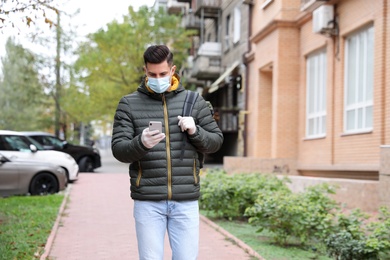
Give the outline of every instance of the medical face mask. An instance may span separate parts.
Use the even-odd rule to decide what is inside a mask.
[[[152,78],[148,77],[148,84],[147,82],[148,87],[152,89],[155,93],[164,93],[171,85],[171,77],[169,76],[165,76],[167,77],[159,78]]]

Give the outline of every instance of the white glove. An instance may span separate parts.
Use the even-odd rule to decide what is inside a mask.
[[[145,128],[143,131],[141,136],[141,140],[145,147],[146,147],[149,149],[153,148],[156,145],[162,140],[165,138],[165,134],[163,133],[159,133],[159,131],[157,130],[149,131],[149,128]]]
[[[186,131],[189,133],[187,134],[193,135],[196,131],[197,130],[196,127],[193,117],[186,117],[178,116],[179,122],[178,121],[178,126],[180,127],[182,132]]]

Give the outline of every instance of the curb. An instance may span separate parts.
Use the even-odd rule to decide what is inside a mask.
[[[67,203],[71,188],[71,185],[70,184],[66,190],[65,189],[65,194],[62,203],[58,212],[56,220],[51,230],[51,232],[48,238],[44,248],[44,253],[41,255],[40,260],[44,260],[48,257],[50,252],[55,238],[57,233],[58,228],[60,224],[61,219]]]
[[[256,258],[260,260],[266,260],[266,259],[262,257],[254,250],[249,246],[239,239],[221,227],[216,224],[212,221],[206,217],[200,214],[200,219],[207,224],[223,235],[230,240],[235,244],[241,248],[251,256]]]

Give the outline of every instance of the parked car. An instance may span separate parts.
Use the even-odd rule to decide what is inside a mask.
[[[71,182],[77,180],[79,171],[78,165],[74,159],[68,154],[62,152],[45,150],[41,145],[34,140],[26,136],[21,133],[14,131],[0,130],[0,151],[3,155],[12,160],[16,158],[34,160],[42,162],[48,162],[60,165],[66,172],[68,182]]]
[[[26,194],[37,195],[43,195],[56,193],[65,189],[67,185],[67,180],[65,171],[61,166],[41,161],[16,158],[12,159],[8,158],[0,153],[0,196],[22,195]]]
[[[59,138],[52,134],[44,132],[21,132],[29,137],[33,139],[42,145],[44,149],[49,150],[54,150],[63,152],[67,153],[73,157],[76,161],[78,163],[80,172],[93,172],[97,168],[101,167],[101,159],[99,151],[96,147],[90,146],[75,145],[67,142],[67,141],[59,139]]]

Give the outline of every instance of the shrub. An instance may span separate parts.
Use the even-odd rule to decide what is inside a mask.
[[[337,232],[330,235],[325,241],[328,255],[336,259],[341,260],[390,259],[390,214],[388,209],[384,207],[380,209],[378,221],[367,222],[368,215],[363,213],[358,209],[352,211],[350,215],[339,214],[337,219],[336,226]]]
[[[288,189],[285,183],[288,179],[280,179],[275,176],[258,174],[242,174],[228,175],[225,171],[213,169],[214,170],[209,170],[206,176],[202,182],[202,194],[200,200],[200,208],[214,213],[219,217],[231,219],[243,218],[246,208],[252,206],[258,194],[270,190]]]
[[[274,240],[281,245],[285,245],[289,237],[298,237],[303,245],[310,239],[320,239],[326,236],[332,232],[332,222],[333,216],[332,209],[337,208],[337,203],[328,197],[326,193],[334,193],[334,188],[326,184],[319,185],[310,187],[302,193],[293,193],[288,190],[269,191],[266,193],[259,194],[254,205],[246,210],[245,215],[249,217],[249,222],[257,228],[258,233],[266,229],[275,235]]]
[[[202,195],[200,199],[200,208],[213,213],[218,217],[233,219],[245,217],[249,219],[249,223],[257,228],[257,232],[267,230],[274,234],[274,240],[280,245],[286,245],[288,238],[299,238],[302,245],[312,241],[322,242],[326,247],[327,254],[338,260],[350,260],[371,259],[390,260],[390,213],[387,208],[381,207],[377,221],[368,221],[369,216],[358,209],[354,210],[348,215],[342,213],[338,204],[327,195],[335,193],[335,187],[325,184],[308,187],[303,193],[293,193],[287,186],[288,178],[280,179],[274,175],[256,174],[243,174],[229,175],[222,170],[209,170],[202,183]]]

